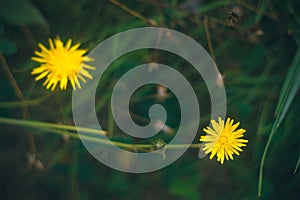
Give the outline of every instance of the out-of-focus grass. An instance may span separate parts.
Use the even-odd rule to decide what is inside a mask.
[[[115,1],[81,0],[41,1],[13,0],[5,2],[1,0],[0,17],[0,50],[25,99],[20,101],[17,97],[2,67],[0,71],[0,120],[1,124],[0,145],[1,153],[0,162],[1,184],[0,195],[1,199],[27,198],[62,199],[193,199],[256,199],[259,191],[261,199],[294,199],[298,198],[299,174],[299,120],[299,35],[300,17],[298,11],[300,6],[298,1],[260,1],[250,0],[200,1],[200,4],[186,4],[180,1]],[[224,78],[228,101],[228,115],[234,117],[247,130],[246,134],[249,144],[241,155],[223,165],[207,158],[199,160],[197,155],[198,150],[192,149],[176,162],[162,170],[146,174],[127,174],[110,169],[91,157],[84,147],[75,137],[72,117],[71,90],[51,92],[45,90],[30,74],[31,69],[38,64],[29,61],[38,42],[47,43],[47,38],[59,35],[64,41],[70,37],[79,42],[86,48],[91,49],[106,38],[122,31],[154,24],[177,30],[188,35],[196,40],[215,56],[215,60]],[[127,71],[133,67],[148,62],[160,62],[173,67],[182,73],[193,85],[199,99],[202,118],[199,125],[199,133],[193,142],[197,143],[203,129],[209,122],[210,103],[208,93],[202,79],[186,61],[172,54],[156,50],[140,50],[123,56],[113,63],[100,81],[97,89],[96,106],[100,122],[108,131],[110,136],[118,142],[130,144],[136,141],[122,133],[114,123],[110,109],[110,97],[114,83]],[[140,88],[134,96],[134,104],[131,106],[134,120],[138,123],[144,123],[148,118],[148,107],[155,103],[156,85]],[[174,128],[178,127],[178,113],[176,98],[172,96],[162,102],[168,111],[168,125]],[[42,128],[34,129],[27,126],[5,125],[3,119],[20,119],[24,117],[20,109],[27,107],[30,115],[26,120]],[[35,149],[33,149],[28,134],[34,133]],[[35,152],[35,158],[28,163],[28,152]],[[171,138],[161,133],[157,137],[166,141]],[[48,122],[55,127],[43,126],[40,122]],[[210,41],[207,40],[207,28],[209,28]]]

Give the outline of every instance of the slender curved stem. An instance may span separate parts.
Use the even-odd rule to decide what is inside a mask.
[[[77,126],[59,124],[44,122],[29,120],[23,120],[6,118],[0,117],[0,123],[12,125],[25,126],[26,126],[43,129],[44,128],[52,128],[65,130],[76,131],[81,131],[87,133],[93,134],[97,134],[106,135],[107,133],[106,131],[93,129],[82,127],[75,127]]]
[[[107,132],[105,131],[93,129],[81,127],[77,127],[70,125],[66,125],[50,123],[37,121],[13,119],[0,117],[0,123],[4,124],[22,126],[27,126],[48,131],[57,134],[63,135],[67,135],[73,138],[81,139],[93,142],[102,144],[113,145],[113,144],[120,147],[132,149],[153,149],[153,144],[131,144],[122,142],[112,141],[108,141],[108,140],[95,137],[86,135],[79,135],[75,133],[69,132],[70,131],[80,131],[91,134],[102,135],[107,135]],[[165,147],[168,149],[193,148],[196,149],[200,148],[201,144],[170,144]]]
[[[34,99],[19,101],[12,101],[4,102],[0,102],[0,108],[11,108],[16,107],[33,106],[38,105],[50,97],[52,95],[46,95],[46,96]]]

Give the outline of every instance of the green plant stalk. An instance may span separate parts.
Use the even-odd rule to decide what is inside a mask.
[[[300,155],[299,155],[297,163],[294,171],[294,175],[295,175],[299,167],[300,163]]]
[[[114,145],[125,148],[134,149],[153,149],[153,144],[130,144],[121,142],[113,141],[108,141],[104,139],[89,136],[74,134],[76,133],[71,133],[65,130],[74,131],[81,131],[87,133],[106,135],[107,133],[106,131],[102,131],[88,128],[71,126],[72,125],[64,125],[42,122],[36,121],[22,120],[12,119],[0,117],[0,123],[5,124],[23,126],[27,126],[44,130],[54,133],[62,135],[67,135],[73,138],[86,140],[91,142],[100,143],[98,144]],[[197,149],[200,148],[201,144],[171,144],[166,146],[166,149],[170,149],[191,148]]]
[[[276,118],[276,120],[274,124],[269,137],[263,153],[262,159],[260,165],[259,173],[258,188],[258,197],[262,196],[261,195],[262,188],[263,172],[264,165],[268,150],[274,135],[278,127],[274,125],[278,123],[278,118]]]
[[[11,108],[16,107],[33,106],[38,105],[50,97],[52,95],[48,95],[40,98],[28,100],[20,101],[14,101],[4,102],[0,102],[0,108]]]
[[[19,99],[20,100],[25,100],[25,98],[15,79],[9,68],[9,67],[6,62],[6,61],[2,53],[0,51],[0,63],[10,83],[13,88],[16,95]]]
[[[31,127],[43,129],[44,128],[51,128],[67,130],[76,131],[81,131],[87,133],[93,134],[97,134],[106,135],[107,133],[106,131],[98,130],[87,128],[81,127],[77,127],[70,125],[57,124],[44,122],[28,120],[22,120],[6,118],[0,117],[0,123],[12,125],[25,126],[29,126]]]

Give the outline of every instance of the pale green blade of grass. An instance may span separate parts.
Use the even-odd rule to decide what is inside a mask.
[[[266,145],[263,154],[262,159],[260,165],[259,175],[258,186],[258,196],[261,196],[262,187],[263,173],[263,169],[265,161],[269,147],[274,135],[276,132],[281,122],[284,118],[289,108],[299,89],[300,83],[300,50],[298,49],[290,66],[290,68],[287,74],[281,90],[279,99],[276,110],[276,117]]]
[[[298,83],[298,89],[299,87],[299,76],[300,70],[299,66],[300,60],[300,50],[298,50],[294,58],[290,68],[286,76],[285,80],[286,80],[283,84],[282,88],[278,102],[275,113],[275,116],[277,116],[281,110],[282,110],[289,95],[289,91],[298,92],[293,90],[297,89],[296,88]],[[297,76],[298,73],[298,78]]]
[[[295,175],[299,167],[300,163],[300,155],[299,155],[297,163],[294,171],[294,175]]]

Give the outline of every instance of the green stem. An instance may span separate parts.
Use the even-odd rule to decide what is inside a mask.
[[[29,100],[17,101],[1,102],[0,103],[0,108],[11,108],[16,107],[33,106],[38,105],[50,97],[52,95],[46,95],[46,96],[39,98]]]
[[[72,125],[65,125],[49,123],[36,121],[22,120],[12,119],[0,117],[0,123],[5,124],[21,126],[27,126],[31,127],[45,130],[56,134],[63,135],[67,135],[73,138],[86,140],[92,142],[100,143],[101,144],[111,145],[113,144],[120,147],[132,149],[152,149],[154,145],[150,144],[131,144],[120,142],[114,141],[110,141],[103,139],[85,135],[80,135],[66,131],[66,130],[73,131],[81,131],[87,133],[106,135],[108,133],[105,131],[92,129],[88,128],[71,126]],[[192,148],[196,149],[200,148],[201,144],[170,144],[165,147],[169,149]]]
[[[272,128],[272,130],[269,137],[263,153],[262,158],[260,165],[259,172],[258,189],[258,197],[260,197],[262,192],[262,187],[263,175],[263,171],[266,158],[267,154],[269,148],[274,135],[277,129],[277,126],[274,125],[277,124],[278,120],[278,118],[277,118]]]
[[[107,133],[106,131],[93,129],[81,127],[78,127],[70,125],[66,125],[50,123],[37,121],[27,120],[23,120],[4,118],[0,117],[0,123],[12,125],[24,126],[28,126],[38,128],[45,128],[45,127],[49,128],[53,128],[67,130],[76,131],[80,131],[93,134],[97,134],[106,135]]]
[[[25,100],[25,98],[14,77],[10,70],[8,65],[2,53],[0,51],[0,63],[10,83],[13,88],[15,93],[19,100]]]

